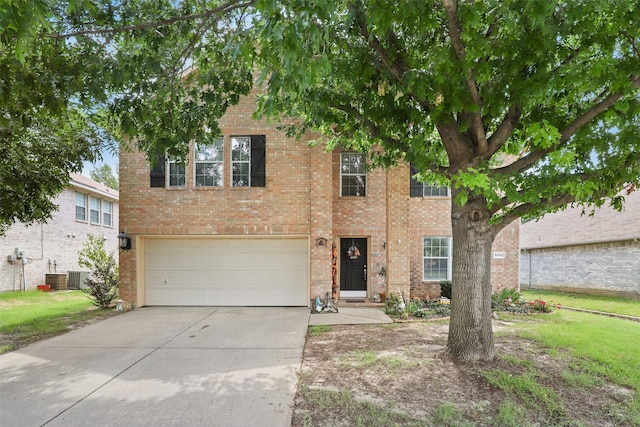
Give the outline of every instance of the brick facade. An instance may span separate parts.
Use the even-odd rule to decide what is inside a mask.
[[[186,188],[150,188],[149,183],[150,166],[142,153],[122,151],[120,155],[121,228],[134,238],[132,250],[121,254],[121,297],[136,303],[142,298],[144,267],[144,245],[146,240],[155,236],[210,236],[225,237],[258,236],[307,237],[309,242],[309,295],[311,300],[332,291],[332,247],[340,248],[340,238],[367,238],[367,297],[399,289],[407,296],[412,292],[439,294],[439,286],[422,282],[422,235],[451,235],[449,198],[409,198],[409,167],[405,166],[368,171],[366,197],[341,197],[340,148],[328,154],[322,145],[313,147],[306,144],[310,139],[299,141],[288,138],[273,125],[251,118],[255,92],[230,109],[220,123],[224,141],[224,186],[216,188],[194,187],[194,167],[192,162],[186,165]],[[253,134],[266,135],[266,186],[261,188],[234,187],[230,186],[230,137]],[[496,241],[496,248],[509,254],[502,264],[494,263],[496,283],[518,286],[518,226],[514,225],[505,230]]]
[[[82,271],[87,270],[78,266],[78,254],[87,239],[87,234],[102,235],[107,238],[106,249],[113,252],[118,256],[118,243],[117,239],[119,219],[117,191],[111,189],[111,196],[96,192],[85,186],[73,186],[74,182],[56,198],[57,210],[46,224],[36,224],[26,227],[21,224],[14,224],[8,230],[5,236],[0,238],[0,291],[11,291],[23,289],[22,273],[22,263],[18,261],[13,263],[7,262],[7,256],[15,254],[15,247],[23,248],[28,262],[24,267],[24,272],[27,289],[34,289],[41,284],[45,284],[46,273],[66,273],[70,271]],[[75,199],[76,191],[113,202],[113,226],[106,226],[75,220]],[[83,182],[90,182],[88,178],[81,177]]]
[[[522,288],[556,290],[566,292],[627,296],[637,298],[640,294],[640,242],[632,240],[525,250],[521,256],[521,274],[520,279]]]

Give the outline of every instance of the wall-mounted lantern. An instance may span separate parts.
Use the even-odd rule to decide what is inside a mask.
[[[326,246],[328,241],[326,238],[322,237],[318,237],[316,240],[316,245],[319,246]]]
[[[118,237],[119,243],[119,248],[123,250],[127,250],[131,249],[131,238],[123,231],[116,237]]]

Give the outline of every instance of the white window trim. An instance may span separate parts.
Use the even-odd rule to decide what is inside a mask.
[[[446,187],[444,186],[440,186],[432,184],[424,183],[422,183],[423,193],[423,197],[440,197],[442,198],[447,197],[451,197],[451,188],[448,186],[446,186],[447,192],[446,196],[438,195],[427,195],[426,193],[427,187]]]
[[[90,223],[96,225],[100,225],[101,223],[101,217],[102,213],[101,206],[101,199],[97,197],[93,196],[89,196],[89,211],[88,209],[89,214],[88,219]],[[93,208],[91,203],[93,199],[97,201],[97,221],[93,221],[92,216],[92,212],[96,210],[94,209]]]
[[[340,155],[340,197],[345,197],[349,198],[354,197],[367,197],[368,193],[368,176],[365,168],[365,173],[347,173],[343,172],[343,154],[349,155],[354,154],[365,157],[362,153],[352,152],[341,152]],[[343,176],[363,176],[365,184],[364,193],[362,196],[358,196],[344,195],[343,192]],[[366,164],[366,158],[365,161]]]
[[[167,188],[185,188],[187,180],[186,179],[186,163],[182,162],[182,163],[177,160],[172,159],[168,159],[167,158],[165,167],[166,185]],[[171,185],[171,166],[172,162],[174,164],[182,164],[184,167],[185,176],[184,179],[184,183],[181,185]]]
[[[423,236],[422,253],[422,263],[423,277],[423,281],[438,281],[445,280],[452,281],[452,264],[453,254],[452,237],[448,236],[425,235],[427,236]],[[448,251],[447,264],[447,278],[425,278],[424,261],[426,259],[442,259],[445,257],[424,257],[424,238],[447,238]]]
[[[251,187],[251,136],[247,135],[237,135],[230,138],[230,153],[231,157],[230,178],[231,186],[239,188]],[[237,138],[245,138],[249,139],[249,156],[248,160],[233,160],[233,154],[234,150],[233,145],[233,140]],[[247,185],[240,186],[234,184],[234,179],[233,175],[234,171],[234,164],[244,164],[244,163],[248,164],[248,178]]]
[[[113,228],[113,202],[105,200],[102,200],[102,205],[103,209],[102,216],[102,220],[103,226],[111,228]],[[109,225],[104,221],[104,217],[105,215],[109,215],[110,221]],[[110,206],[110,210],[108,213],[106,209],[103,208],[106,206]]]
[[[76,191],[75,195],[74,208],[74,212],[76,221],[85,223],[89,222],[88,196],[87,194],[81,193]],[[84,219],[79,219],[77,213],[77,207],[83,207],[84,209]],[[84,201],[84,206],[78,205],[78,195],[82,196],[82,197]]]
[[[194,149],[193,154],[194,158],[193,175],[193,183],[194,187],[201,188],[220,188],[224,187],[224,158],[225,146],[223,137],[219,137],[222,141],[222,158],[219,160],[197,160],[198,144],[196,141],[194,144]],[[197,164],[205,164],[210,163],[216,165],[222,165],[222,183],[219,185],[197,185]],[[214,145],[212,144],[202,144],[205,146]]]

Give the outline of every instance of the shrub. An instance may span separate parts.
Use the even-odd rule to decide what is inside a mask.
[[[113,252],[107,253],[105,246],[106,237],[102,236],[96,236],[92,234],[88,234],[88,238],[79,254],[79,258],[78,262],[80,266],[85,267],[91,270],[91,277],[86,281],[87,289],[83,289],[84,292],[88,293],[93,300],[94,305],[103,308],[108,308],[111,302],[118,297],[119,272],[115,257]]]
[[[445,297],[451,299],[452,291],[452,282],[447,280],[444,280],[440,282],[441,297]]]

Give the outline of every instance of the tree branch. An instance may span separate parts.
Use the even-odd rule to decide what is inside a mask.
[[[489,160],[493,154],[499,150],[512,134],[515,128],[518,124],[521,116],[521,110],[519,104],[515,104],[510,106],[502,121],[496,130],[488,139],[488,144],[487,151],[481,156],[485,160]]]
[[[501,168],[494,169],[491,173],[492,176],[503,175],[507,175],[528,169],[549,153],[558,149],[567,144],[576,132],[592,120],[612,106],[626,94],[618,92],[609,95],[587,110],[568,125],[562,132],[559,141],[548,148],[532,152],[511,164]],[[640,75],[634,75],[630,77],[633,86],[640,88]]]
[[[355,17],[362,37],[377,54],[386,68],[396,80],[400,81],[406,70],[406,64],[403,70],[403,68],[393,60],[377,37],[369,32],[363,10],[362,10],[360,2],[350,2],[349,7]]]
[[[240,2],[232,0],[219,6],[197,14],[185,15],[177,16],[163,20],[158,21],[126,26],[117,28],[108,28],[88,30],[83,30],[69,33],[59,34],[47,34],[46,37],[57,39],[63,39],[73,37],[91,35],[107,35],[133,31],[136,30],[155,29],[173,24],[177,22],[191,21],[201,19],[207,19],[215,15],[226,12],[251,6],[255,4],[255,0],[251,0],[244,2]]]
[[[511,210],[504,216],[500,222],[493,225],[493,229],[494,235],[496,235],[509,224],[525,215],[534,211],[540,208],[540,204],[528,203],[520,205]],[[550,209],[564,206],[575,201],[576,197],[572,195],[563,194],[552,198],[544,205],[545,208]]]
[[[466,84],[472,99],[478,108],[477,111],[472,113],[471,120],[471,127],[473,130],[476,141],[479,155],[485,153],[488,148],[486,136],[482,120],[482,101],[473,72],[472,68],[466,68]],[[466,57],[465,47],[460,36],[459,22],[457,12],[457,4],[455,0],[441,0],[441,2],[447,12],[449,36],[459,61],[464,65]]]

